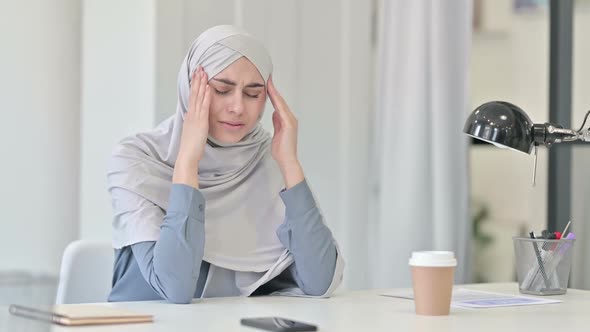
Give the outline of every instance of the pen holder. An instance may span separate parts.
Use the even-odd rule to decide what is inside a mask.
[[[515,260],[520,293],[538,295],[558,295],[566,293],[572,264],[574,239],[546,240],[548,239],[533,239],[521,237],[513,237],[513,241],[515,250]]]

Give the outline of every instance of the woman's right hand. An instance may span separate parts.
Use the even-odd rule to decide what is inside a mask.
[[[209,124],[210,88],[208,84],[208,78],[206,73],[200,65],[193,74],[191,82],[189,99],[188,110],[185,114],[179,151],[174,170],[173,183],[181,183],[193,186],[198,189],[198,165],[203,155],[208,136]]]

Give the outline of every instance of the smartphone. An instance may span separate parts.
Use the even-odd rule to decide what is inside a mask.
[[[244,318],[240,320],[242,325],[256,328],[269,331],[281,332],[312,331],[317,331],[317,326],[311,324],[305,323],[283,318],[275,317],[261,317],[257,318]]]

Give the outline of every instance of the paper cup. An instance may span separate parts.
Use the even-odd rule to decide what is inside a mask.
[[[454,272],[457,265],[457,262],[453,252],[445,251],[421,251],[419,252],[413,252],[409,262],[411,268],[414,296],[416,314],[434,316],[449,315],[453,284],[454,282]]]

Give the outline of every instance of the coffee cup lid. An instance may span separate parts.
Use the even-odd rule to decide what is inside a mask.
[[[457,261],[455,257],[453,252],[449,251],[419,251],[413,252],[409,261],[409,265],[414,266],[421,266],[444,267],[457,266]]]

